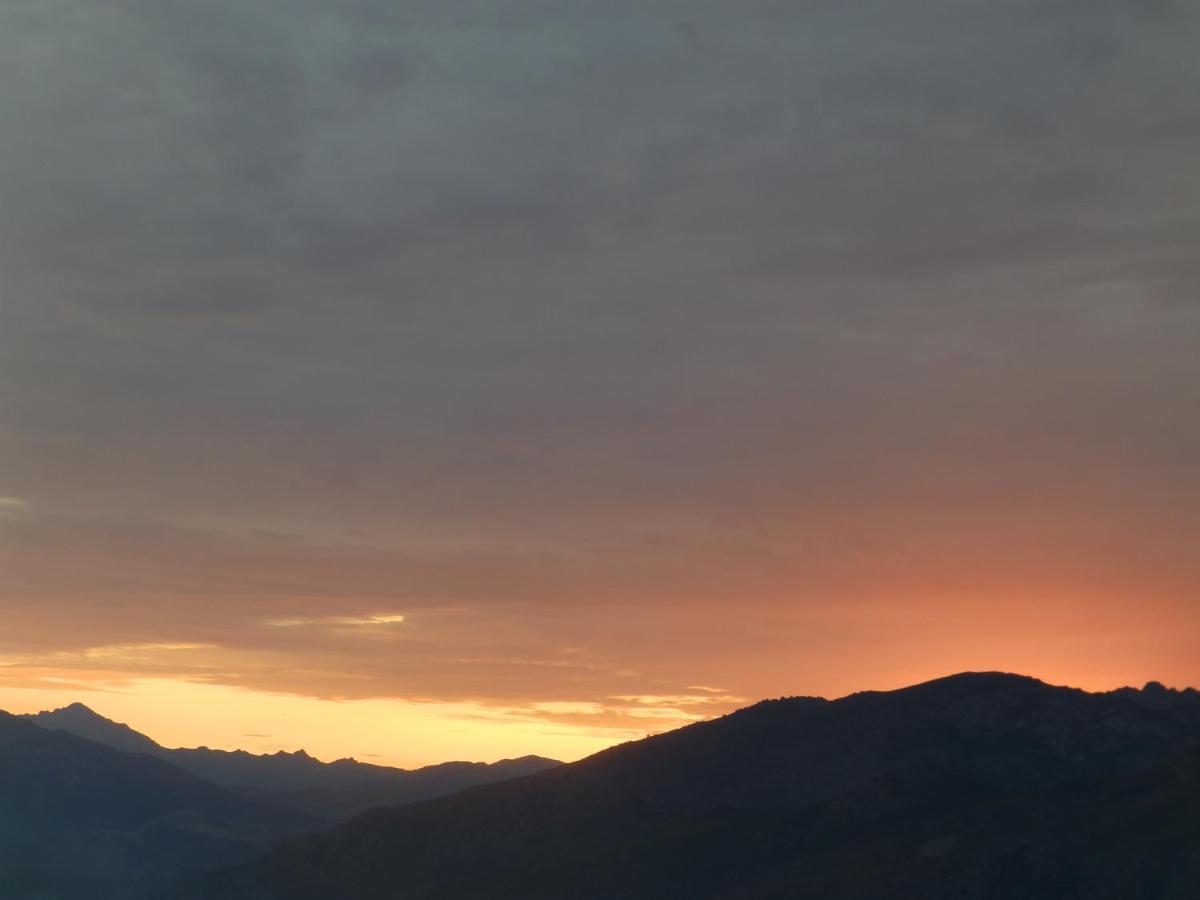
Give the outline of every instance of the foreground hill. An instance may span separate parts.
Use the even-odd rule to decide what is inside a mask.
[[[210,784],[163,761],[118,750],[63,733],[42,729],[23,719],[0,712],[0,896],[7,900],[70,900],[90,898],[109,900],[135,895],[185,873],[238,862],[259,854],[281,837],[314,824],[288,812],[257,803]]]
[[[447,795],[468,788],[531,774],[561,765],[558,761],[532,756],[492,763],[450,762],[412,770],[366,764],[349,758],[325,764],[302,751],[264,755],[204,748],[168,749],[125,725],[106,719],[80,703],[27,717],[41,727],[74,734],[127,752],[144,753],[169,762],[216,785],[235,788],[271,803],[297,809],[329,826],[376,805],[397,806]]]
[[[1152,686],[1095,695],[1006,674],[965,674],[893,692],[863,693],[835,701],[798,698],[764,702],[731,715],[616,748],[539,775],[400,809],[374,810],[324,835],[287,843],[260,861],[215,875],[169,897],[173,900],[311,900],[340,896],[364,900],[485,900],[687,898],[1029,898],[1195,899],[1200,888],[1200,695]]]

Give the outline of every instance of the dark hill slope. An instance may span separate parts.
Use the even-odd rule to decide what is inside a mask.
[[[121,898],[189,872],[246,860],[262,852],[282,836],[312,825],[309,821],[232,794],[156,758],[126,753],[74,736],[40,728],[20,718],[0,712],[0,894],[5,900]]]
[[[1006,674],[966,674],[888,693],[865,693],[834,701],[800,698],[765,702],[725,717],[614,749],[536,776],[401,809],[372,811],[322,836],[289,843],[256,864],[216,875],[179,897],[233,900],[311,900],[339,895],[364,900],[450,900],[514,898],[822,898],[1168,897],[1164,872],[1195,890],[1196,758],[1188,753],[1200,742],[1200,696],[1151,687],[1095,695]],[[1145,828],[1122,854],[1108,847],[1129,827]],[[1109,893],[1081,893],[1084,878]]]
[[[963,808],[944,815],[917,815],[863,830],[848,841],[841,836],[807,845],[791,870],[779,868],[725,896],[781,900],[798,897],[984,900],[988,898],[1023,898],[1027,900],[1192,900],[1200,896],[1200,751],[1174,755],[1151,769],[1094,778],[1046,791]]]

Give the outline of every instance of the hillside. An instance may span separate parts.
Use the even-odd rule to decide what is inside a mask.
[[[539,775],[400,809],[376,810],[326,834],[286,844],[262,860],[209,878],[169,898],[304,900],[340,896],[366,900],[481,900],[551,898],[860,898],[1195,898],[1200,887],[1200,695],[1150,686],[1095,695],[1006,674],[964,674],[894,692],[857,694],[837,701],[797,698],[764,702],[725,717],[617,748]]]
[[[449,762],[411,770],[367,764],[347,758],[326,764],[302,751],[257,755],[242,751],[213,750],[206,747],[168,749],[126,725],[109,720],[80,703],[26,717],[41,727],[74,734],[127,752],[144,753],[166,761],[214,784],[237,790],[279,806],[295,809],[328,826],[377,805],[396,806],[443,796],[468,788],[530,774],[560,765],[558,761],[532,756],[492,763]]]
[[[43,729],[18,717],[0,712],[0,895],[6,900],[70,900],[92,898],[108,900],[137,895],[166,880],[251,858],[272,845],[280,836],[313,827],[312,820],[243,797],[210,784],[166,762],[148,756],[130,754],[68,734]]]

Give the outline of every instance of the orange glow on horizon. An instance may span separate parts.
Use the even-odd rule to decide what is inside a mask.
[[[35,712],[81,702],[105,717],[127,724],[167,747],[207,746],[213,749],[241,749],[260,754],[301,750],[323,761],[352,757],[366,763],[412,768],[453,760],[487,762],[533,754],[570,761],[640,734],[619,735],[522,718],[518,711],[496,709],[469,703],[417,703],[394,700],[329,701],[306,697],[272,694],[222,686],[163,680],[143,680],[93,692],[72,688],[0,688],[0,708],[15,714]]]

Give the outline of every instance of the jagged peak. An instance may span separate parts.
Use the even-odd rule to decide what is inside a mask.
[[[76,701],[62,707],[37,714],[50,716],[65,713],[86,716],[97,719],[109,720],[82,702]]]
[[[110,719],[81,702],[76,701],[63,707],[32,714],[27,714],[30,718],[47,720],[66,719],[85,720],[113,728],[126,731],[143,736],[127,724]]]
[[[278,758],[291,758],[301,760],[312,760],[316,761],[314,757],[307,753],[305,749],[300,749],[293,751],[279,750],[274,753],[268,755]]]

